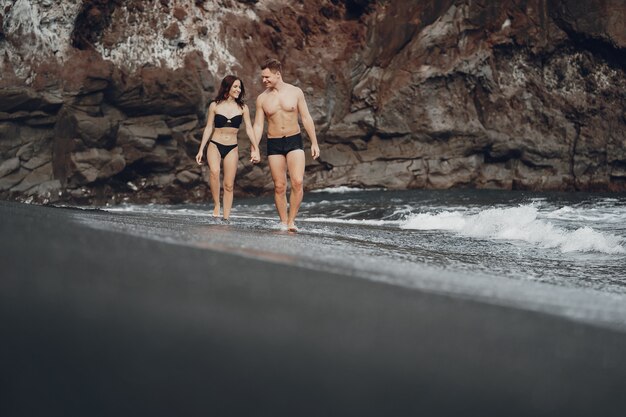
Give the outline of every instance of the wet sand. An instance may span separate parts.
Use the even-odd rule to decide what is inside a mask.
[[[132,416],[234,416],[453,416],[626,415],[623,385],[626,378],[626,333],[535,312],[499,306],[292,266],[93,229],[72,221],[73,210],[0,202],[0,334],[0,415]],[[115,218],[115,213],[98,214]]]

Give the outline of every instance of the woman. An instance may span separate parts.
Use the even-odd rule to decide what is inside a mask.
[[[208,141],[207,156],[210,172],[210,186],[214,204],[213,217],[220,217],[220,162],[223,161],[223,220],[229,220],[233,199],[233,192],[235,176],[239,159],[238,155],[237,132],[242,120],[244,121],[247,135],[251,143],[251,162],[258,162],[259,154],[255,144],[254,135],[248,107],[244,102],[245,90],[241,79],[229,74],[223,79],[218,93],[214,101],[209,105],[208,118],[199,150],[196,156],[197,163],[201,164],[204,149]]]

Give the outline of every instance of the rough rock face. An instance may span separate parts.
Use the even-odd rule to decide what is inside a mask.
[[[319,161],[307,160],[306,187],[315,188],[342,185],[400,188],[438,188],[465,187],[546,190],[626,190],[626,6],[622,0],[577,2],[573,0],[435,1],[312,0],[308,1],[264,0],[255,1],[111,0],[58,1],[40,0],[0,0],[0,197],[32,201],[62,201],[84,203],[131,201],[179,202],[208,200],[208,171],[194,162],[206,118],[206,108],[221,77],[234,72],[244,80],[251,109],[260,90],[259,63],[272,56],[284,62],[284,79],[303,88],[317,128],[322,155]],[[266,162],[251,167],[247,139],[242,128],[237,189],[239,194],[269,192],[273,187]]]

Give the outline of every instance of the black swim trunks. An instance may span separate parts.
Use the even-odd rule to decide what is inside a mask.
[[[303,150],[303,141],[301,133],[295,134],[295,135],[278,138],[267,138],[267,155],[286,155],[290,152],[298,149]]]
[[[222,159],[226,157],[231,150],[232,150],[238,146],[237,144],[231,145],[224,145],[215,141],[211,140],[210,142],[216,145]]]

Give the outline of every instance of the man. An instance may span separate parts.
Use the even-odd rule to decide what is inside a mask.
[[[320,153],[315,131],[314,124],[301,89],[283,81],[281,63],[277,60],[271,59],[262,64],[262,80],[266,90],[258,96],[256,104],[256,111],[254,127],[257,148],[263,132],[265,117],[268,121],[267,138],[267,152],[270,169],[274,185],[275,203],[282,226],[290,231],[297,231],[295,221],[303,196],[303,179],[305,167],[305,157],[298,116],[302,119],[302,124],[311,142],[311,154],[314,159],[318,158]],[[287,173],[289,173],[291,188],[289,211],[287,211],[286,186]],[[254,158],[259,159],[257,154]]]

